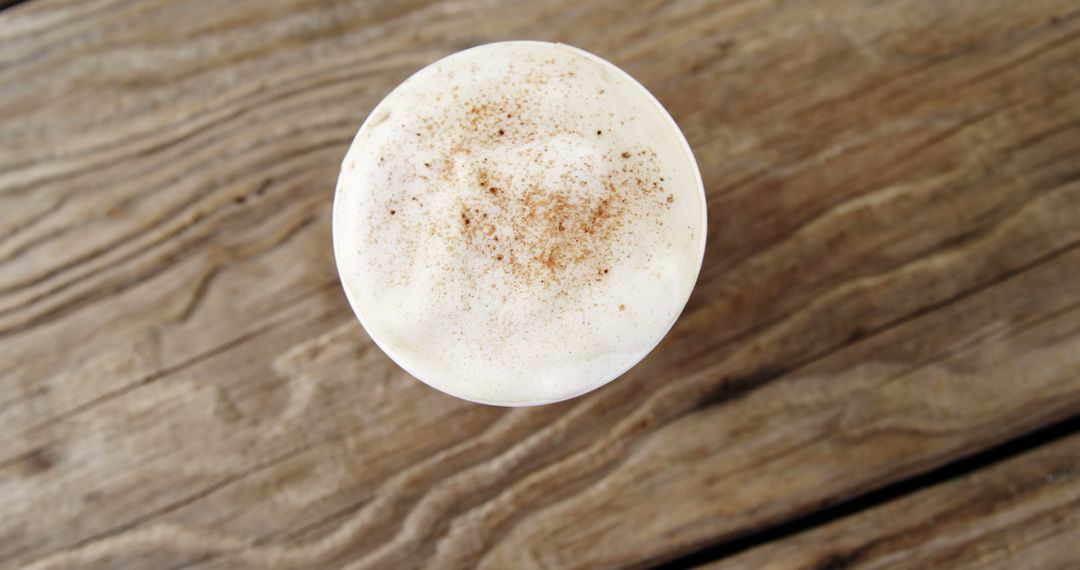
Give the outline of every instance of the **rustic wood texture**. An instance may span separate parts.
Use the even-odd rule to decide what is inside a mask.
[[[914,569],[938,568],[983,570],[1031,568],[1046,570],[1080,568],[1080,549],[1076,544],[1080,518],[1080,436],[1076,436],[1035,450],[995,466],[785,540],[760,547],[702,568],[702,570],[865,569],[873,568]]]
[[[404,2],[31,0],[0,13],[0,428],[0,568],[608,568],[645,566],[764,528],[939,466],[1080,412],[1080,8],[1074,0],[837,0]],[[710,239],[701,278],[685,314],[661,346],[625,377],[592,395],[553,406],[508,410],[472,405],[437,393],[399,371],[363,334],[338,287],[330,246],[329,215],[338,165],[364,116],[382,96],[416,69],[459,48],[512,37],[564,41],[609,58],[648,85],[682,125],[701,163],[709,197]],[[1054,470],[1069,460],[1050,452],[1031,456]],[[823,556],[831,545],[815,542],[803,556]],[[1076,517],[1065,517],[1063,531],[1077,535]],[[1017,556],[1066,556],[1028,549]]]

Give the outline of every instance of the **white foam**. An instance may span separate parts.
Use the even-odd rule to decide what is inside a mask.
[[[700,177],[681,133],[647,91],[615,67],[573,47],[539,42],[503,42],[459,52],[422,69],[387,96],[360,129],[344,161],[334,206],[334,242],[339,271],[351,304],[372,338],[404,369],[437,389],[478,402],[520,405],[562,400],[600,386],[635,364],[661,340],[684,307],[697,276],[704,247],[705,209]]]

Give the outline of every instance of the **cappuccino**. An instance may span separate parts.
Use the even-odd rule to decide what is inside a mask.
[[[640,84],[611,64],[579,49],[545,42],[505,42],[476,47],[441,59],[408,78],[374,109],[357,134],[343,162],[333,213],[334,250],[343,286],[352,307],[372,339],[407,372],[441,391],[476,402],[503,405],[529,405],[558,401],[595,389],[626,371],[657,345],[682,311],[698,276],[707,228],[702,181],[688,145],[672,119]]]

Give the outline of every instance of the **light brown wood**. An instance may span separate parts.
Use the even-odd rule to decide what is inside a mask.
[[[31,0],[0,14],[0,428],[0,568],[637,568],[804,514],[1080,413],[1080,11],[1072,0],[605,2],[384,2]],[[623,378],[589,397],[535,409],[506,410],[472,405],[437,393],[401,372],[363,335],[338,286],[330,248],[329,213],[339,161],[368,110],[396,84],[423,65],[462,47],[513,37],[569,42],[613,60],[647,85],[681,123],[702,165],[712,222],[702,277],[684,316],[658,350]]]
[[[1073,436],[991,467],[782,541],[769,544],[704,567],[710,570],[854,569],[867,568],[914,569],[939,568],[985,570],[996,569],[1037,568],[1047,570],[1080,567],[1080,550],[1076,544],[1080,514],[1080,436]]]

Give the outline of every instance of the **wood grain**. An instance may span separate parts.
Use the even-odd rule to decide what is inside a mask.
[[[1067,569],[1080,566],[1080,550],[1074,545],[1080,520],[1080,437],[1075,435],[991,467],[780,542],[772,543],[702,568],[710,570],[752,569],[756,570],[890,568],[1012,569],[1016,568]]]
[[[788,520],[965,456],[1080,412],[1080,11],[1072,0],[857,1],[841,0],[404,2],[32,0],[0,13],[0,430],[0,568],[638,568]],[[585,398],[535,409],[505,410],[467,404],[432,391],[397,369],[363,334],[339,290],[329,243],[330,205],[339,162],[364,116],[385,93],[419,67],[464,46],[510,38],[550,39],[577,45],[615,61],[651,89],[685,129],[706,177],[711,222],[705,267],[686,313],[660,347],[624,378]]]

